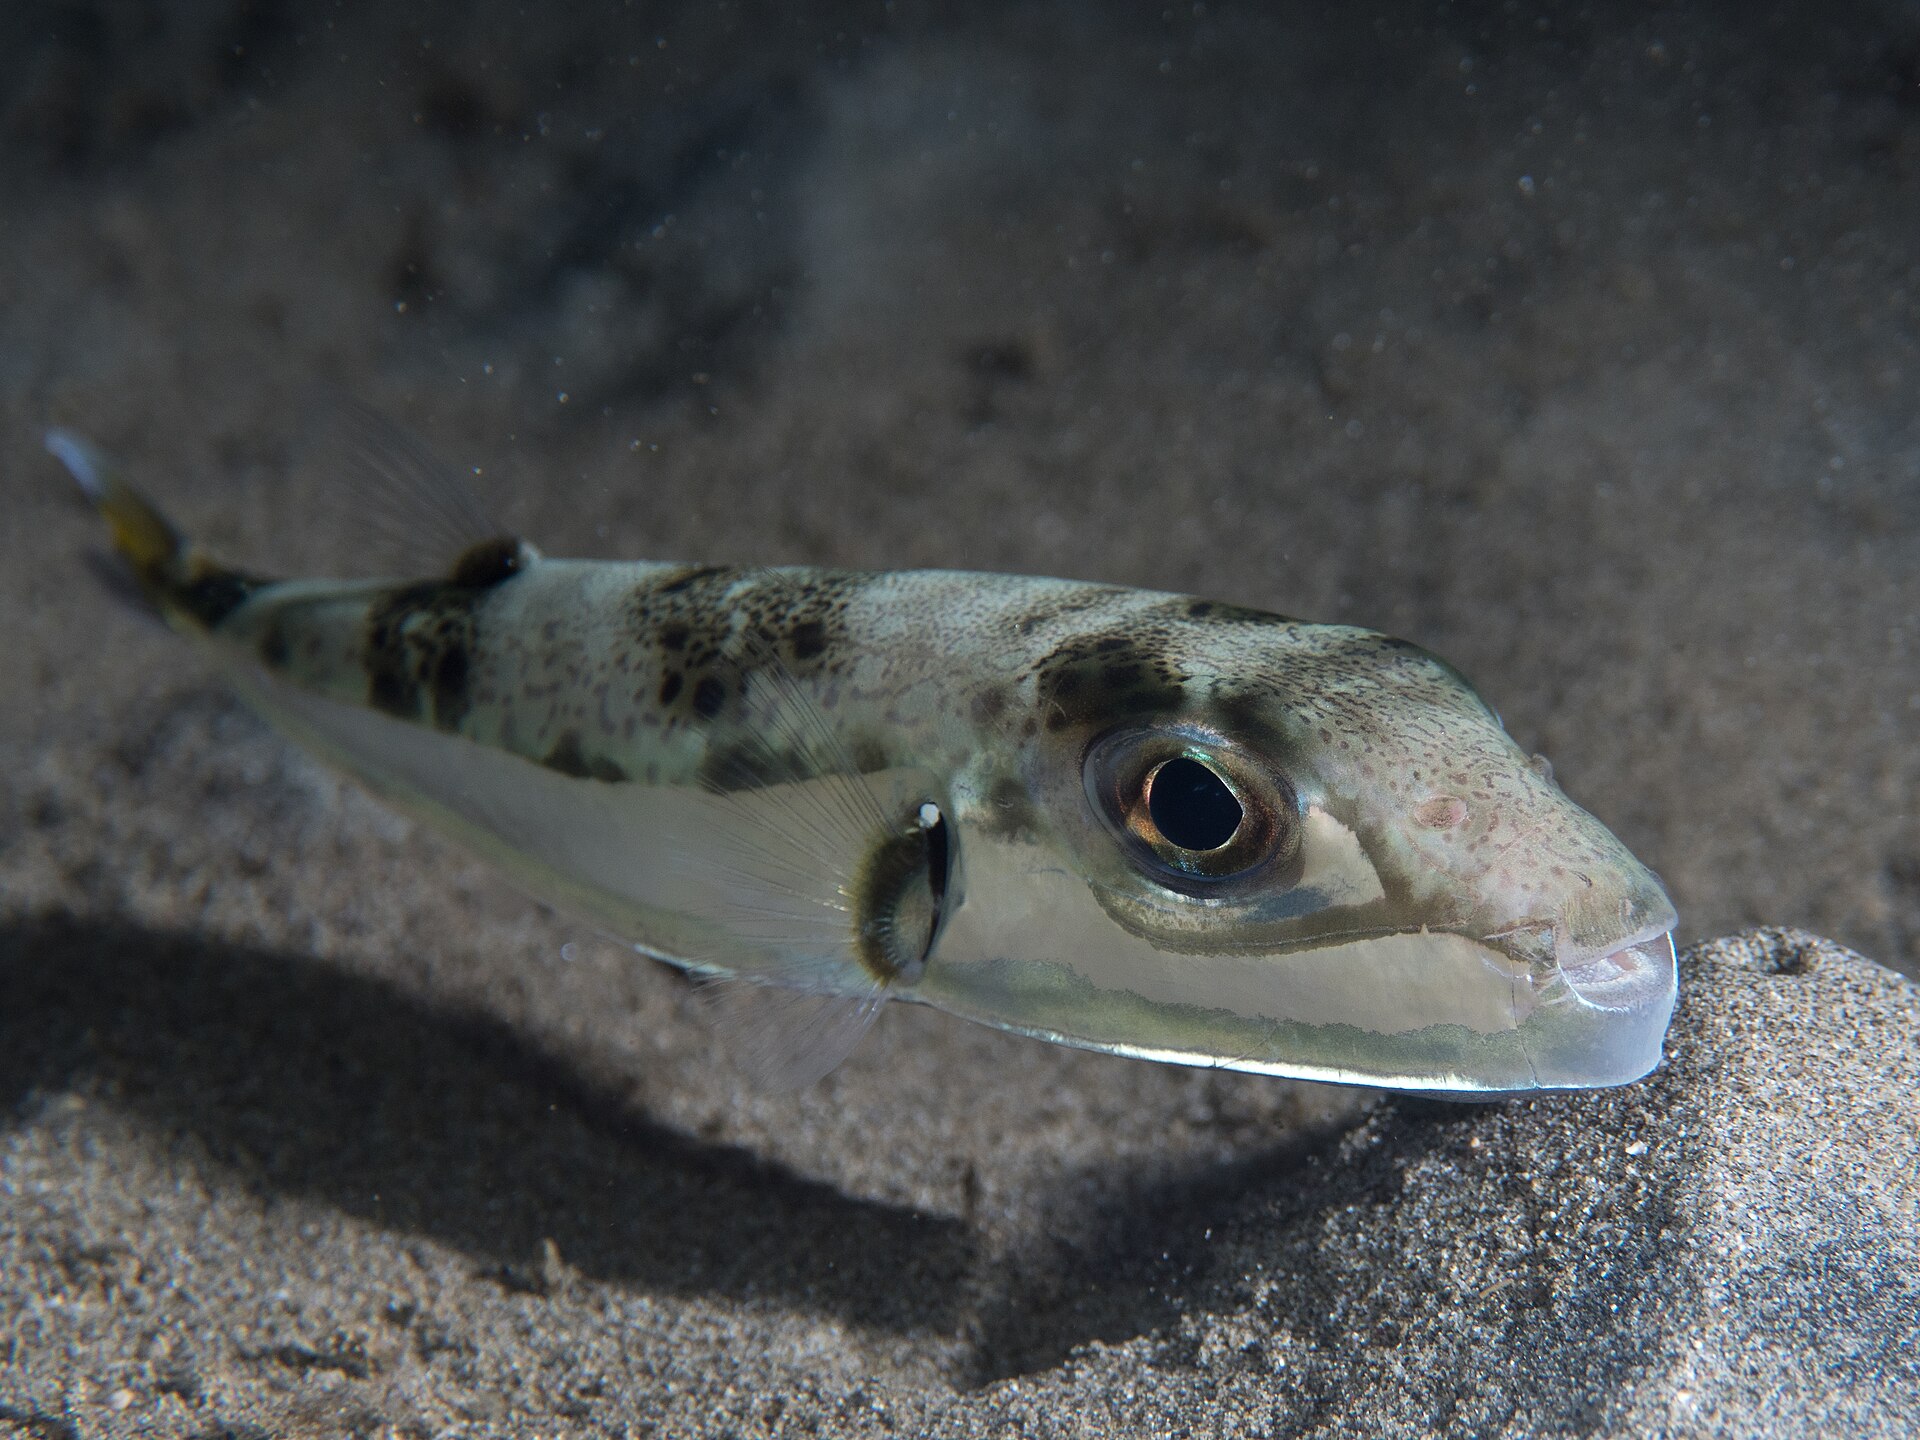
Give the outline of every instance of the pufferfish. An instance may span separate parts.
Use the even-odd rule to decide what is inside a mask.
[[[189,542],[78,436],[54,430],[47,443],[94,501],[145,594],[173,627],[200,642],[270,723],[401,810],[491,859],[532,894],[691,974],[793,999],[770,1010],[791,1031],[773,1068],[802,1081],[832,1068],[888,1000],[910,1001],[1056,1044],[1157,1061],[1469,1097],[1628,1083],[1656,1066],[1675,999],[1674,910],[1659,880],[1520,747],[1460,673],[1420,647],[1367,629],[1302,621],[1212,600],[1076,581],[943,571],[879,572],[546,558],[523,540],[471,526],[442,573],[413,581],[272,580],[223,564]],[[427,465],[394,465],[417,490]]]

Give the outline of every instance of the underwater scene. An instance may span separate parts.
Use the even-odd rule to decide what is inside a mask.
[[[0,618],[0,1436],[1408,1436],[1913,1434],[1920,1404],[1920,4],[1459,4],[465,3],[429,0],[24,0],[0,10]]]

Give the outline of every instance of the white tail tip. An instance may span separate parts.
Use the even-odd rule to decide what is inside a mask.
[[[44,442],[46,449],[66,467],[90,500],[100,502],[106,490],[105,465],[103,457],[89,442],[73,432],[60,428],[52,428],[45,433]]]

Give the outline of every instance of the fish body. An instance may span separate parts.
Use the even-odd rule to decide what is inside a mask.
[[[825,1027],[848,1044],[883,1000],[911,1000],[1048,1041],[1157,1060],[1465,1095],[1626,1083],[1653,1068],[1674,1001],[1673,909],[1657,879],[1517,745],[1457,671],[1416,646],[1358,627],[1312,624],[1204,599],[1069,581],[941,571],[859,572],[550,559],[511,537],[473,543],[440,577],[407,583],[261,580],[204,558],[72,436],[49,441],[93,492],[142,584],[174,625],[206,643],[269,720],[394,803],[495,860],[525,886],[678,967],[848,1006],[861,1023]]]

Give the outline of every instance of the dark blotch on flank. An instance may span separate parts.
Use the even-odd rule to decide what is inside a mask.
[[[817,619],[810,619],[796,623],[789,633],[793,655],[798,661],[812,659],[823,653],[827,644],[825,624]]]
[[[992,783],[987,794],[987,803],[982,813],[982,822],[988,833],[997,837],[1010,838],[1036,834],[1039,828],[1039,813],[1025,784],[1017,776],[1003,775]]]
[[[1101,725],[1123,719],[1149,717],[1178,711],[1185,703],[1185,674],[1150,637],[1129,635],[1081,636],[1055,650],[1034,667],[1039,712],[1049,730]]]
[[[453,729],[469,710],[469,653],[464,639],[450,637],[440,649],[432,671],[432,698],[434,723],[441,729]]]
[[[1292,749],[1285,732],[1276,722],[1275,715],[1283,713],[1278,693],[1249,690],[1214,691],[1208,698],[1208,707],[1214,720],[1229,735],[1266,756],[1271,762],[1284,763]]]
[[[463,552],[455,561],[450,577],[451,584],[478,589],[492,588],[520,572],[522,555],[519,539],[512,536],[498,536],[476,543]]]
[[[1009,702],[1007,692],[999,686],[990,686],[976,694],[972,702],[972,714],[976,722],[987,723],[998,719],[1006,710]]]
[[[698,681],[694,687],[692,703],[695,714],[703,720],[711,720],[719,714],[726,700],[726,688],[723,682],[709,675]]]
[[[659,637],[662,648],[674,652],[682,651],[687,647],[691,634],[690,626],[683,622],[671,622],[661,627]]]
[[[403,670],[382,668],[369,673],[369,703],[375,708],[398,718],[417,719],[419,706],[419,687]]]
[[[370,702],[378,709],[401,718],[417,719],[420,705],[420,681],[409,653],[406,631],[407,622],[443,588],[438,585],[419,585],[399,588],[374,604],[368,615],[365,667],[368,673]]]
[[[579,733],[570,730],[562,734],[542,762],[548,768],[572,778],[589,778],[609,783],[621,782],[628,778],[624,769],[616,763],[604,757],[589,757],[585,755]]]
[[[684,679],[679,671],[669,671],[663,677],[658,694],[659,704],[664,707],[669,706],[677,699],[683,687]]]
[[[757,735],[729,739],[724,730],[710,738],[698,768],[698,779],[709,791],[729,793],[815,778],[816,771],[803,754],[790,748],[771,745],[764,737]]]
[[[368,615],[364,664],[368,677],[370,703],[384,712],[410,720],[428,718],[442,730],[456,729],[471,708],[471,656],[475,641],[474,607],[483,591],[470,587],[430,583],[397,588],[375,603]],[[423,704],[431,702],[431,717],[423,717]]]
[[[586,778],[590,772],[583,753],[580,737],[577,732],[567,731],[560,736],[542,762],[548,768],[574,778]]]

